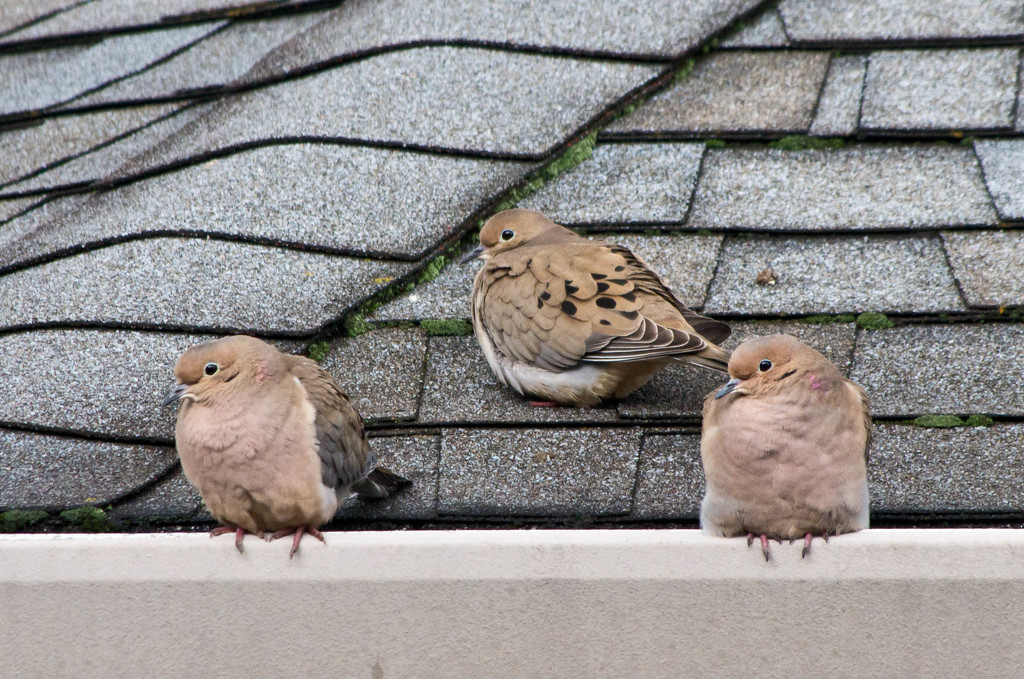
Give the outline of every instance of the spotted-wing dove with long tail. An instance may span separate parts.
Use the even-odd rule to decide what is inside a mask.
[[[318,529],[332,518],[341,500],[351,493],[370,499],[383,499],[411,482],[378,466],[365,435],[362,418],[325,369],[306,357],[285,354],[263,341],[248,336],[231,336],[190,347],[177,361],[174,372],[178,383],[163,404],[178,403],[176,442],[184,474],[199,491],[212,515],[223,524],[211,534],[234,533],[239,551],[245,534],[273,533],[273,538],[294,535],[290,556],[294,556],[304,532],[324,541]]]
[[[471,303],[474,332],[489,366],[503,384],[546,405],[555,403],[589,408],[606,400],[623,398],[644,384],[658,370],[673,362],[683,362],[725,372],[730,354],[715,344],[729,336],[729,326],[688,309],[644,261],[624,246],[583,238],[533,210],[511,209],[491,217],[482,227],[479,246],[463,257],[463,263],[480,257],[486,262],[475,277]]]
[[[812,538],[857,531],[869,527],[869,500],[866,472],[871,434],[871,419],[867,394],[824,356],[790,335],[774,335],[748,340],[734,350],[729,365],[730,381],[705,399],[701,453],[707,487],[699,514],[702,530],[725,537],[747,536],[749,545],[758,537],[766,560],[770,558],[768,539],[804,539],[803,557],[809,554]]]

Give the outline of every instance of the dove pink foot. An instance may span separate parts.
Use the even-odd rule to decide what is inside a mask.
[[[244,551],[242,542],[246,532],[242,527],[235,528],[227,526],[220,526],[211,530],[210,536],[211,538],[230,533],[235,533],[235,545],[239,552],[244,554]]]
[[[770,560],[770,553],[767,535],[763,534],[759,536],[762,552],[766,562]],[[752,533],[747,533],[747,543],[749,548],[753,543],[753,541],[756,536]]]
[[[807,533],[804,538],[804,545],[802,551],[802,558],[806,558],[810,554],[811,550],[811,544],[813,537],[812,533]],[[829,539],[829,534],[826,532],[821,536],[827,544]]]
[[[275,532],[270,539],[273,540],[294,534],[292,546],[289,552],[289,558],[292,558],[298,549],[303,534],[309,534],[326,545],[325,539],[321,532],[312,526],[300,526],[296,528],[283,530]]]

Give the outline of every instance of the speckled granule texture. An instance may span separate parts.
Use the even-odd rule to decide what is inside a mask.
[[[412,481],[412,485],[384,500],[367,500],[352,496],[342,502],[335,519],[428,519],[437,516],[438,476],[440,449],[440,437],[436,435],[411,435],[407,436],[379,436],[371,438],[371,446],[380,459],[381,466]]]
[[[260,74],[279,72],[333,57],[385,45],[393,45],[425,40],[473,40],[503,44],[654,57],[668,60],[697,44],[710,33],[724,27],[736,15],[755,6],[754,0],[700,0],[685,2],[660,0],[638,3],[627,0],[587,0],[575,2],[520,0],[502,3],[500,9],[490,3],[471,0],[402,0],[389,3],[386,9],[371,0],[351,0],[327,15],[319,24],[270,57],[262,66]]]
[[[125,494],[163,472],[174,462],[176,455],[171,448],[85,440],[20,431],[0,429],[0,510],[15,507],[30,507],[60,509],[87,504],[106,504]]]
[[[174,95],[182,91],[227,85],[244,75],[271,50],[322,20],[317,13],[288,16],[257,22],[237,22],[211,34],[191,48],[152,68],[82,98],[76,105],[88,105],[107,104],[140,99]]]
[[[631,516],[640,519],[673,519],[694,520],[698,518],[704,490],[704,477],[700,454],[700,436],[698,432],[670,434],[651,434],[644,437],[638,465],[634,508]]]
[[[322,366],[350,398],[364,419],[390,421],[415,419],[418,411],[420,394],[422,390],[427,340],[426,333],[420,329],[381,328],[354,338],[342,338],[332,343]]]
[[[706,311],[713,313],[748,313],[812,314],[821,312],[840,313],[871,311],[894,312],[941,312],[962,310],[964,306],[945,258],[940,238],[932,237],[832,236],[782,239],[767,237],[725,239],[718,268],[709,293]],[[776,285],[760,285],[756,280],[759,272],[770,266],[777,276]]]
[[[926,413],[983,414],[1024,416],[1024,384],[1020,379],[1020,358],[1024,351],[1024,325],[1017,323],[988,323],[968,325],[919,325],[859,333],[852,374],[852,378],[863,386],[871,396],[873,415],[914,416]]]
[[[969,50],[883,51],[870,54],[865,84],[861,121],[863,129],[924,130],[953,130],[1012,129],[1019,53],[1015,48]]]
[[[820,97],[816,114],[808,133],[817,136],[849,136],[855,134],[858,130],[863,87],[867,61],[866,56],[833,57],[825,84]]]
[[[536,407],[529,404],[526,398],[500,383],[490,369],[474,336],[459,337],[432,337],[429,342],[426,375],[419,416],[420,422],[446,425],[530,422],[549,422],[572,423],[605,422],[616,419],[615,409],[606,407],[584,409],[569,407]]]
[[[794,41],[870,41],[899,39],[916,40],[1016,35],[1024,32],[1024,21],[1019,0],[974,0],[970,3],[959,0],[929,0],[925,2],[908,2],[904,0],[860,0],[856,3],[845,0],[783,0],[780,7],[787,31]]]
[[[955,513],[1016,512],[1024,502],[1024,488],[1019,479],[1024,459],[1024,425],[1017,424],[947,429],[923,428],[906,425],[876,423],[868,472],[873,511],[921,513]]]
[[[430,156],[411,152],[320,144],[300,144],[260,148],[209,161],[96,195],[82,212],[18,243],[16,258],[35,257],[75,246],[126,235],[160,231],[220,234],[361,253],[413,258],[456,229],[478,205],[520,178],[532,167],[531,163]]]
[[[104,0],[84,3],[37,24],[28,27],[4,37],[5,41],[57,36],[80,31],[99,31],[134,25],[158,22],[193,13],[242,6],[252,4],[252,0],[162,0],[158,3],[140,3],[135,0]]]
[[[26,25],[36,21],[44,20],[49,16],[58,12],[66,10],[77,4],[82,4],[85,0],[34,0],[30,2],[14,2],[4,3],[0,8],[0,33],[6,40],[10,39],[8,34],[24,29]]]
[[[8,114],[46,107],[69,101],[85,92],[135,72],[207,35],[217,25],[209,24],[172,28],[154,33],[115,36],[89,46],[79,46],[47,51],[15,52],[0,55],[0,114]]]
[[[967,225],[993,225],[998,221],[982,179],[977,159],[969,148],[944,146],[874,145],[845,149],[796,151],[727,149],[708,151],[688,224],[697,227],[724,229],[773,229],[828,230],[890,228],[928,228]]]
[[[979,231],[975,232],[943,232],[943,237],[950,262],[968,304],[973,307],[988,307],[1015,306],[1024,304],[1024,231]]]
[[[1007,220],[1024,220],[1024,139],[1008,139],[1004,140],[979,140],[974,143],[974,148],[980,160],[986,184],[1001,218]]]
[[[729,378],[725,373],[686,365],[672,365],[655,374],[652,380],[617,405],[620,417],[642,419],[685,418],[699,422],[704,399],[709,393],[722,387]],[[811,324],[800,322],[729,322],[733,333],[721,345],[730,351],[746,340],[771,334],[791,334],[817,350],[838,366],[844,374],[848,374],[854,346],[855,329],[852,323]]]
[[[50,119],[39,125],[7,131],[2,135],[4,152],[0,156],[0,185],[4,185],[3,192],[11,189],[5,185],[16,181],[28,174],[34,173],[90,151],[99,144],[108,142],[113,138],[129,134],[140,127],[173,111],[175,107],[170,105],[161,105],[128,109],[118,109]]]
[[[410,264],[366,260],[233,242],[184,238],[157,238],[114,245],[9,274],[0,280],[0,328],[49,323],[121,323],[245,332],[259,330],[282,333],[310,334],[339,316],[369,291],[380,288],[409,269]]]
[[[448,429],[442,436],[438,505],[440,514],[461,515],[558,516],[625,515],[630,509],[640,443],[640,430],[591,428],[565,431],[542,429]]]
[[[194,521],[213,520],[203,506],[200,494],[187,479],[178,464],[171,472],[114,507],[108,514],[114,522],[129,524],[139,522]]]
[[[178,356],[191,345],[213,338],[209,336],[133,332],[117,330],[80,330],[68,329],[5,334],[0,339],[0,420],[0,424],[50,428],[122,439],[159,439],[167,443],[174,439],[175,409],[161,407],[162,399],[175,385],[173,369]],[[278,342],[277,346],[286,352],[294,348],[290,343]]]
[[[787,46],[789,41],[785,33],[780,14],[773,8],[761,13],[741,30],[720,43],[720,47],[725,48],[772,47],[780,47]]]
[[[477,262],[463,265],[453,262],[443,269],[438,277],[427,283],[418,285],[410,292],[403,294],[388,302],[367,316],[368,320],[379,321],[391,321],[462,318],[468,320],[471,316],[470,299],[474,278],[481,264]]]
[[[692,74],[666,91],[655,96],[632,114],[615,122],[607,128],[609,133],[680,132],[777,131],[791,132],[806,131],[811,122],[819,89],[827,71],[829,56],[824,52],[721,52],[699,63]]]
[[[145,161],[146,151],[187,123],[208,105],[185,105],[162,118],[158,118],[123,136],[94,147],[37,175],[31,176],[5,187],[3,191],[7,192],[62,189],[72,184],[129,177],[153,169],[153,164]],[[69,116],[67,125],[76,131],[80,116]],[[47,122],[62,121],[66,118],[55,118]]]
[[[602,144],[595,149],[592,157],[545,186],[521,203],[520,207],[541,211],[554,221],[561,224],[683,222],[688,211],[704,148],[703,144]]]
[[[280,138],[350,138],[509,154],[544,154],[623,94],[656,76],[662,67],[645,64],[600,61],[469,48],[429,47],[388,53],[238,95],[214,107],[208,115],[178,135],[161,150],[161,160],[168,161],[200,155],[235,144]]]

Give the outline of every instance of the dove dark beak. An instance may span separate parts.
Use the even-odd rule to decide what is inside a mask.
[[[728,381],[726,385],[717,392],[714,396],[715,400],[719,399],[733,392],[741,382],[738,378],[733,378]]]
[[[168,393],[162,402],[162,407],[165,407],[180,400],[183,395],[184,395],[188,385],[182,384],[177,384],[172,391]]]
[[[469,252],[464,255],[460,260],[460,264],[464,264],[476,259],[480,257],[483,253],[485,249],[481,244]]]

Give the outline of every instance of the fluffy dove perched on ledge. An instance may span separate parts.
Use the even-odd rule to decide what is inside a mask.
[[[748,536],[748,543],[759,536],[765,560],[769,559],[768,539],[804,539],[804,557],[809,553],[812,537],[835,535],[869,527],[868,487],[865,474],[872,426],[867,395],[822,355],[790,335],[775,335],[749,340],[734,350],[729,365],[730,381],[705,400],[701,452],[707,487],[700,514],[701,529],[725,537]]]
[[[240,552],[245,533],[274,532],[272,539],[294,534],[290,557],[298,548],[303,532],[323,540],[318,528],[332,519],[341,498],[352,492],[364,498],[383,499],[411,482],[380,467],[365,437],[361,417],[327,372],[309,358],[285,354],[261,340],[244,336],[232,336],[194,346],[180,356],[174,369],[178,384],[163,403],[179,402],[176,432],[177,448],[186,477],[197,487],[212,515],[225,525],[214,530],[213,536],[233,531]]]
[[[488,363],[500,381],[523,395],[545,401],[537,405],[561,404],[588,407],[607,399],[623,398],[647,382],[656,371],[672,362],[681,361],[725,372],[730,354],[715,344],[730,335],[728,325],[693,312],[679,301],[658,275],[628,249],[610,243],[583,238],[532,210],[512,209],[493,216],[482,227],[479,246],[464,257],[463,263],[480,257],[486,262],[476,276],[472,296],[472,312],[475,334]]]

